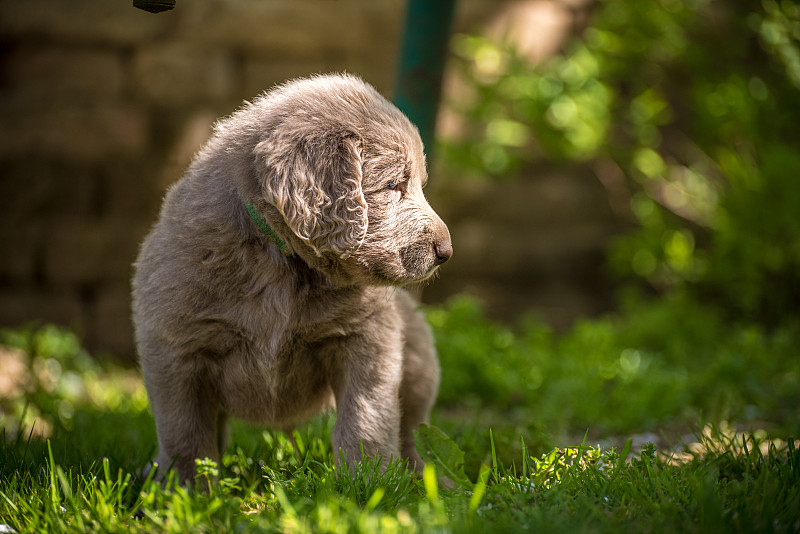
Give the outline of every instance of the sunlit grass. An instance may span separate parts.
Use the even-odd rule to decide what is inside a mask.
[[[720,333],[717,326],[694,331],[672,323],[672,338],[658,344],[647,326],[654,316],[662,323],[670,311],[652,309],[635,320],[608,319],[587,323],[560,337],[533,321],[515,330],[486,320],[474,302],[462,299],[430,312],[442,356],[442,394],[433,421],[445,431],[425,427],[418,437],[418,449],[429,465],[419,479],[395,459],[382,471],[380,459],[366,459],[353,470],[336,468],[330,444],[334,415],[321,416],[290,434],[233,423],[232,441],[219,464],[198,459],[195,485],[183,488],[170,478],[163,485],[143,475],[155,451],[155,435],[141,380],[136,371],[93,361],[71,333],[51,327],[3,332],[4,351],[17,354],[21,389],[0,399],[3,437],[0,441],[0,527],[6,532],[405,532],[635,531],[662,532],[796,532],[800,526],[800,453],[788,430],[797,426],[796,410],[773,411],[762,401],[769,391],[782,402],[797,392],[789,379],[775,382],[774,377],[794,374],[796,362],[776,357],[788,354],[795,338],[786,332],[772,336],[751,329],[713,345],[703,339]],[[633,445],[624,432],[657,431],[663,423],[697,430],[685,443]],[[750,413],[750,431],[740,431],[741,424],[703,425],[700,416],[719,404],[722,395],[728,414]],[[773,355],[760,370],[723,361],[736,353],[741,361]],[[592,439],[610,432],[622,437],[618,447],[595,445]],[[662,388],[675,376],[681,377],[681,392]],[[736,412],[754,401],[763,404],[762,411]],[[654,394],[667,409],[652,410]],[[678,398],[688,410],[672,410]],[[709,368],[718,384],[709,388]]]

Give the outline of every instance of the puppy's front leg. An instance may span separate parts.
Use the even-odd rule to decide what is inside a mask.
[[[336,359],[338,370],[333,385],[337,408],[337,420],[333,432],[332,441],[336,464],[340,464],[340,448],[344,453],[347,463],[352,466],[361,459],[361,446],[369,457],[380,455],[385,466],[391,457],[395,459],[399,458],[399,433],[400,421],[399,390],[402,377],[402,343],[398,332],[388,332],[384,329],[365,329],[383,333],[380,337],[370,331],[355,338],[348,338],[347,343],[341,347]]]
[[[207,373],[198,371],[189,364],[182,366],[155,365],[142,367],[155,420],[159,446],[159,451],[156,461],[159,466],[159,479],[166,474],[166,468],[172,465],[177,472],[179,480],[183,483],[192,481],[195,471],[195,459],[208,457],[218,462],[226,435],[225,414],[221,412],[219,404]]]

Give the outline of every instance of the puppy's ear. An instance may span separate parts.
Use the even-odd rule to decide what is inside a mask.
[[[345,131],[311,135],[278,137],[262,141],[256,148],[257,163],[261,169],[261,187],[264,198],[279,210],[289,228],[319,255],[331,252],[344,259],[362,244],[367,228],[367,206],[362,189],[362,142],[360,137],[352,132]]]

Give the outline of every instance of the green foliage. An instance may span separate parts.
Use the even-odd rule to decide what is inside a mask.
[[[8,372],[15,372],[7,377],[19,391],[7,397],[0,396],[0,423],[10,437],[25,427],[34,434],[49,435],[56,429],[67,430],[78,430],[86,424],[85,412],[78,412],[79,405],[101,413],[108,409],[115,413],[139,416],[147,410],[147,396],[138,374],[132,371],[124,371],[109,362],[103,369],[83,348],[77,336],[66,329],[52,325],[0,330],[0,347],[8,361]],[[125,436],[129,433],[123,429],[119,436]]]
[[[632,0],[602,0],[581,37],[568,42],[563,53],[535,65],[507,45],[476,36],[456,35],[452,44],[465,87],[460,100],[451,103],[469,123],[462,138],[444,145],[449,166],[474,174],[504,175],[543,158],[591,162],[603,181],[613,181],[611,169],[620,169],[627,179],[631,214],[640,229],[620,239],[609,254],[616,272],[642,279],[661,291],[686,287],[705,300],[712,299],[738,317],[755,318],[773,324],[800,310],[800,193],[797,181],[800,174],[800,109],[796,104],[800,96],[800,7],[791,1],[725,2],[718,0],[663,0],[655,3]]]
[[[800,427],[791,413],[800,397],[800,361],[796,356],[800,340],[800,329],[796,323],[770,332],[755,324],[728,325],[716,308],[702,306],[677,294],[654,304],[630,298],[625,302],[619,316],[580,322],[569,332],[559,337],[542,324],[528,320],[516,331],[485,319],[478,302],[465,296],[451,300],[446,307],[429,310],[428,316],[437,338],[443,376],[438,406],[457,408],[466,406],[503,413],[516,412],[556,434],[581,432],[587,428],[604,435],[669,424],[689,424],[702,417],[708,420],[769,421],[795,433]]]
[[[0,332],[0,342],[12,348],[16,348],[22,356],[24,383],[20,386],[27,389],[33,406],[27,406],[31,410],[36,410],[29,419],[40,416],[43,411],[49,414],[54,414],[62,424],[69,424],[74,410],[73,403],[86,394],[83,385],[82,374],[96,374],[97,366],[89,356],[81,347],[76,335],[54,326],[49,325],[35,330],[30,329],[6,331]],[[2,422],[9,425],[16,418],[21,418],[26,407],[17,402],[13,407],[7,401],[2,404],[3,412],[10,412],[10,418]]]

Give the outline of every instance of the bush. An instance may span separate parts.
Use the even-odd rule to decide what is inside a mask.
[[[639,229],[619,239],[610,252],[611,264],[617,274],[642,280],[658,291],[684,290],[727,311],[730,317],[758,320],[773,325],[800,311],[800,175],[800,106],[800,6],[790,1],[730,2],[719,0],[664,0],[656,3],[633,0],[601,0],[587,29],[567,45],[565,52],[535,66],[506,45],[475,36],[456,35],[452,44],[468,95],[452,104],[470,124],[461,138],[443,146],[448,165],[475,175],[508,175],[539,159],[564,159],[590,163],[603,180],[608,169],[622,170],[627,185],[631,214]]]
[[[438,403],[443,409],[467,406],[502,413],[516,412],[553,433],[579,434],[588,428],[596,436],[658,428],[673,424],[687,428],[705,421],[766,422],[796,432],[800,422],[792,412],[800,395],[800,363],[795,352],[800,340],[800,327],[788,325],[770,333],[757,324],[726,325],[716,308],[701,306],[679,295],[654,303],[628,299],[619,315],[579,322],[570,332],[558,337],[547,327],[530,319],[514,330],[486,320],[477,301],[464,296],[451,300],[445,307],[430,309],[428,316],[436,335],[443,374]]]

